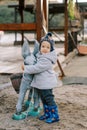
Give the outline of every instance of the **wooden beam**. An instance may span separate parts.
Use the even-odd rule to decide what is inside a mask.
[[[0,30],[7,31],[35,31],[36,29],[36,24],[34,23],[18,23],[20,24],[15,23],[11,23],[9,24],[0,24]]]

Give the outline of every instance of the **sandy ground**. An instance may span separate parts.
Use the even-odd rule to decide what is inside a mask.
[[[68,85],[64,85],[60,87],[58,87],[54,89],[55,99],[59,109],[60,121],[52,124],[47,124],[43,121],[41,121],[37,118],[39,117],[30,117],[30,116],[23,120],[17,121],[12,119],[12,116],[15,112],[15,107],[17,102],[18,96],[18,95],[14,90],[11,84],[9,85],[10,79],[10,75],[0,75],[0,130],[87,130],[87,86],[85,85],[78,84]],[[66,75],[67,76],[75,76],[77,73],[77,76],[82,76],[87,77],[87,57],[76,57],[71,63],[67,65],[66,70],[64,67],[64,71]],[[8,87],[5,88],[5,83]],[[78,67],[79,64],[79,69]],[[72,67],[75,66],[74,68]],[[4,84],[4,88],[3,86]]]
[[[12,119],[12,114],[15,113],[15,107],[17,100],[18,96],[11,85],[10,87],[0,90],[0,130],[87,130],[87,86],[83,85],[77,85],[73,84],[75,85],[69,85],[58,87],[54,89],[55,99],[58,106],[59,107],[60,121],[52,124],[47,124],[43,121],[39,121],[37,117],[30,117],[30,116],[23,120],[17,121]],[[6,83],[10,81],[9,79],[9,75],[0,75],[0,84],[2,83]]]

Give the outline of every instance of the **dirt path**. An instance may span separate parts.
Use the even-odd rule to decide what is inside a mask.
[[[87,130],[87,86],[83,85],[69,85],[67,86],[63,86],[55,88],[54,90],[56,102],[59,107],[59,112],[61,120],[59,122],[51,124],[50,125],[45,123],[44,121],[39,121],[38,118],[32,117],[28,117],[25,119],[20,121],[16,121],[12,119],[12,115],[15,111],[15,107],[17,100],[18,96],[14,90],[12,86],[8,88],[1,90],[0,91],[0,130]],[[7,75],[7,78],[3,76],[0,76],[0,77],[4,77],[1,79],[4,79],[3,82],[7,80],[8,81],[9,79]]]
[[[45,123],[44,121],[39,121],[38,118],[34,117],[27,117],[26,119],[18,121],[12,119],[12,116],[15,112],[15,108],[18,97],[12,86],[8,87],[9,88],[1,89],[0,92],[0,130],[87,130],[87,86],[85,85],[74,84],[72,85],[64,85],[60,87],[58,87],[54,89],[55,99],[58,106],[59,107],[60,121],[56,123],[50,124],[50,125]],[[65,74],[68,76],[75,76],[77,72],[81,79],[81,75],[84,79],[84,77],[87,77],[86,74],[87,74],[86,69],[87,65],[87,58],[86,56],[84,57],[77,57],[68,64],[64,70]],[[9,76],[10,75],[0,75],[0,87],[1,87],[3,83],[7,83],[10,81]]]

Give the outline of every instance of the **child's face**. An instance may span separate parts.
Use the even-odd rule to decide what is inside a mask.
[[[51,49],[50,43],[46,41],[43,41],[41,44],[40,52],[43,54],[51,52],[50,51],[50,47]]]

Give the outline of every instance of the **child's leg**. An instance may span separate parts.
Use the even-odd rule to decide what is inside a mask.
[[[41,91],[42,95],[42,100],[47,104],[45,105],[52,106],[56,105],[54,98],[53,92],[52,91],[54,90],[50,89],[46,89]]]
[[[31,81],[32,81],[32,76],[31,76],[28,74],[25,75],[24,74],[21,82],[19,96],[18,101],[16,106],[16,110],[18,114],[19,113],[22,111],[22,107],[24,100],[25,95],[27,91],[27,89],[29,89]],[[26,80],[25,81],[25,79],[26,79]]]
[[[40,118],[40,120],[42,120],[46,119],[46,123],[52,123],[58,121],[59,121],[58,107],[57,106],[54,100],[54,96],[52,92],[52,89],[47,89],[49,90],[43,90],[41,91],[42,99],[42,100],[44,104],[44,106],[46,106],[44,109],[44,116],[43,114]],[[45,110],[45,108],[46,108],[46,109]]]
[[[46,102],[48,105],[49,112],[50,114],[49,118],[46,118],[48,119],[44,122],[49,123],[51,123],[59,121],[59,119],[58,108],[54,99],[54,96],[52,91],[54,90],[51,89],[46,90],[47,92],[45,93],[48,93],[46,97]]]

